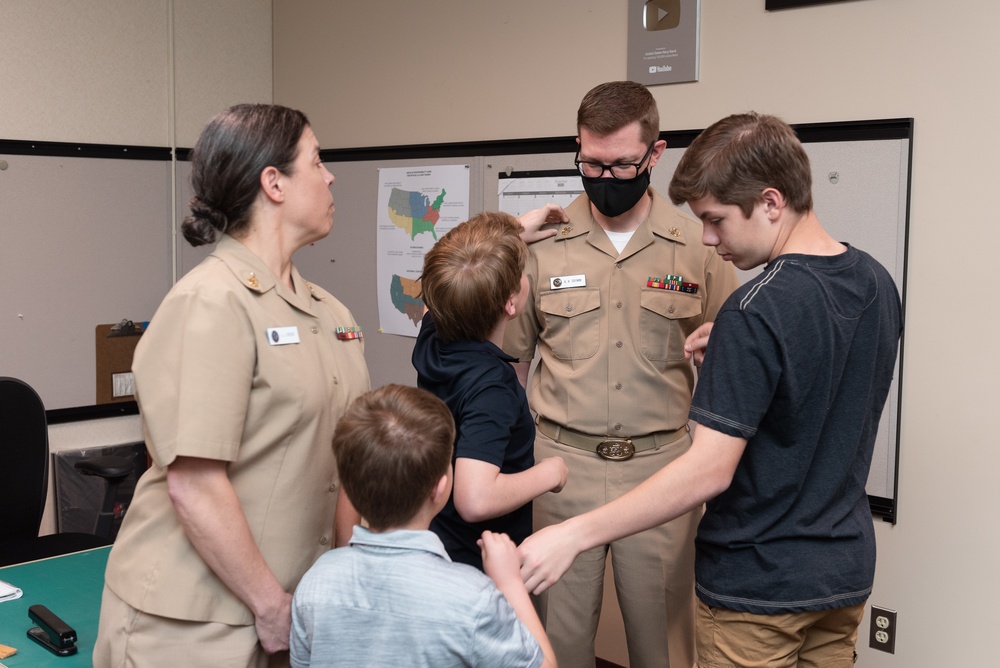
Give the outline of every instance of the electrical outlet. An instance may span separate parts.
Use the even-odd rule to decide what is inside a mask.
[[[897,624],[897,611],[877,607],[873,605],[871,609],[870,638],[869,647],[894,654]]]

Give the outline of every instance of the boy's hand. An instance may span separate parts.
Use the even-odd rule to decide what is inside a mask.
[[[543,592],[560,579],[570,567],[581,551],[576,544],[577,537],[567,522],[548,526],[527,537],[517,549],[521,563],[519,574],[529,592],[537,595]]]
[[[694,358],[695,363],[699,365],[703,363],[705,350],[707,346],[711,331],[713,326],[713,322],[707,322],[699,327],[687,337],[684,346],[684,351],[685,359],[690,359]]]
[[[477,543],[481,550],[482,555],[484,572],[492,579],[499,589],[504,590],[504,584],[514,582],[519,585],[521,584],[519,571],[520,565],[516,546],[507,534],[484,531]]]
[[[557,482],[549,491],[556,493],[560,492],[565,486],[568,480],[569,473],[568,468],[561,457],[557,456],[553,456],[540,460],[537,465],[545,467],[553,471]]]
[[[558,232],[554,229],[541,230],[542,226],[549,224],[558,224],[569,222],[568,216],[560,205],[549,203],[540,208],[529,211],[521,215],[518,219],[525,229],[520,236],[527,243],[531,243],[551,237]]]

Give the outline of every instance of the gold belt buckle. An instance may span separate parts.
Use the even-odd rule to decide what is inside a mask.
[[[598,455],[607,460],[618,461],[623,461],[631,458],[635,452],[635,447],[630,438],[608,438],[597,445],[596,451]]]

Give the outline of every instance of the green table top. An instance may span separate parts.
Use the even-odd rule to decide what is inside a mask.
[[[60,666],[64,668],[92,665],[92,656],[97,632],[105,568],[111,547],[104,547],[82,552],[0,568],[0,579],[22,590],[24,595],[17,600],[0,602],[0,644],[16,647],[17,653],[0,661],[10,668],[22,666]],[[77,632],[77,654],[67,657],[58,657],[27,637],[27,630],[36,625],[28,618],[28,608],[36,604],[44,605],[61,618]]]

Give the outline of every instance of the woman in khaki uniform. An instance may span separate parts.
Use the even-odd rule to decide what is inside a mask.
[[[137,346],[133,369],[147,447],[155,465],[142,477],[109,560],[94,660],[95,666],[252,666],[287,665],[291,594],[301,576],[320,555],[349,534],[358,516],[341,494],[331,443],[335,424],[351,401],[370,387],[359,328],[348,310],[327,292],[303,280],[290,260],[296,249],[327,236],[333,221],[332,175],[320,160],[317,140],[302,112],[271,105],[240,105],[224,111],[206,126],[192,154],[195,197],[181,229],[192,246],[219,240],[213,254],[173,286]]]

